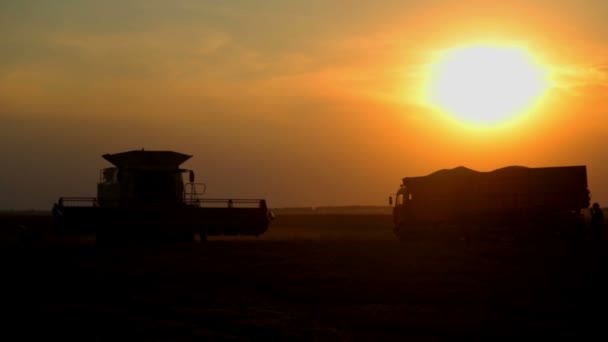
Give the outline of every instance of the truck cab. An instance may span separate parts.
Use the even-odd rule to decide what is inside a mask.
[[[392,196],[389,197],[389,203],[392,207],[393,218],[395,233],[399,231],[407,221],[411,221],[412,209],[412,195],[408,188],[402,184],[394,196],[394,202]]]

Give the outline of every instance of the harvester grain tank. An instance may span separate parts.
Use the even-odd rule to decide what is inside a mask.
[[[266,232],[274,214],[268,207],[265,199],[204,198],[204,184],[195,182],[195,175],[193,171],[179,166],[193,156],[171,151],[155,151],[133,150],[114,154],[104,154],[102,157],[114,166],[100,169],[100,175],[96,197],[60,197],[53,207],[53,220],[56,230],[63,234],[95,234],[98,243],[115,243],[151,240],[160,241],[178,239],[190,240],[212,236],[257,236]]]
[[[462,167],[440,170],[425,176],[411,177],[404,177],[396,195],[393,209],[394,233],[402,240],[406,240],[414,233],[434,231],[438,234],[443,234],[452,229],[462,232],[472,227],[498,227],[523,228],[531,232],[549,229],[558,232],[581,228],[584,223],[582,210],[588,208],[590,203],[590,194],[588,189],[586,167],[582,165],[571,166],[537,167],[510,166],[487,172],[481,172]],[[391,196],[388,203],[394,204]]]

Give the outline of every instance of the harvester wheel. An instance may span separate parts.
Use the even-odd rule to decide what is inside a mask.
[[[96,247],[108,247],[112,245],[111,240],[111,238],[105,234],[103,234],[97,233],[95,237],[95,243]]]
[[[194,236],[194,242],[198,243],[202,243],[207,242],[207,238],[206,234],[202,233],[195,233]]]

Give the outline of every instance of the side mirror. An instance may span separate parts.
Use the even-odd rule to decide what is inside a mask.
[[[193,171],[191,169],[189,172],[189,181],[190,183],[194,183],[195,179],[195,175]]]
[[[393,206],[392,205],[393,203],[393,199],[392,196],[389,196],[389,205]]]

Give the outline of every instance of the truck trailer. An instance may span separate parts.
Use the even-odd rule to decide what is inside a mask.
[[[534,234],[542,232],[551,232],[559,234],[580,232],[584,224],[583,209],[589,208],[590,196],[587,181],[586,166],[582,165],[568,166],[540,167],[509,166],[486,172],[476,171],[462,166],[450,169],[443,169],[424,176],[402,178],[402,182],[395,196],[393,211],[394,233],[402,241],[420,234],[442,234],[457,233],[466,235],[478,228],[485,229],[499,228],[505,231]],[[388,202],[393,205],[392,195]]]

